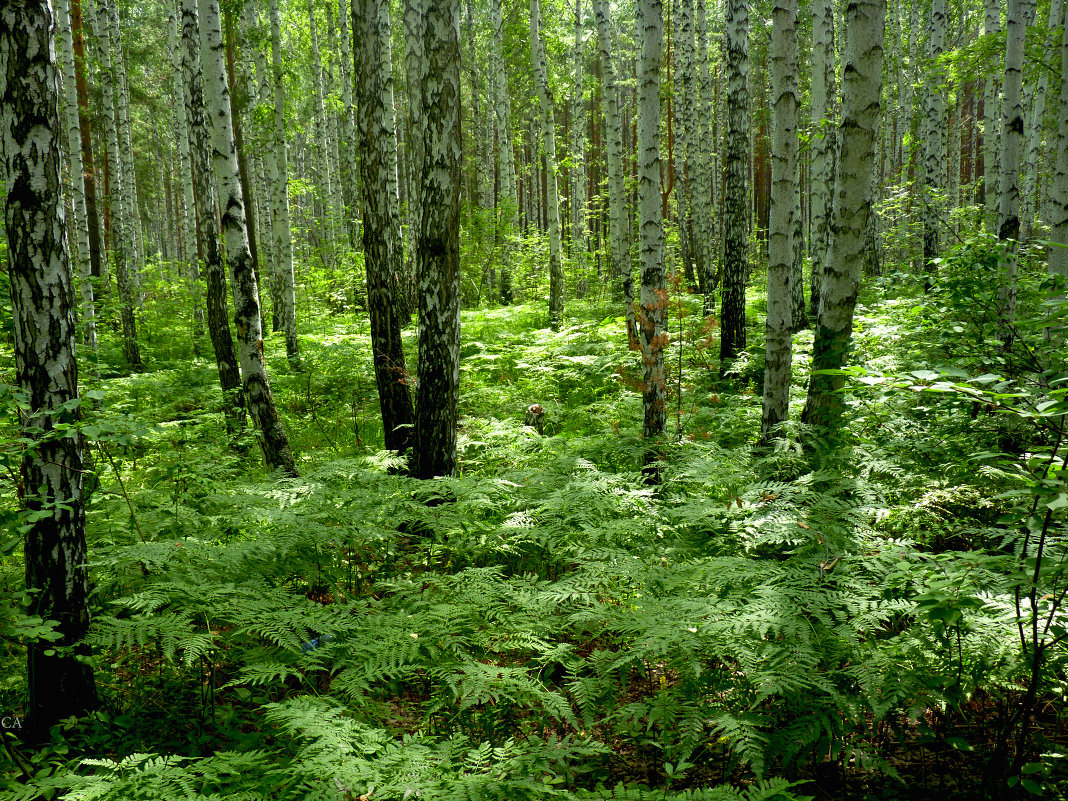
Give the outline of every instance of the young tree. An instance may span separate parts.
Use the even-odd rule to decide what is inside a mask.
[[[874,163],[874,136],[878,125],[882,79],[885,0],[850,0],[846,9],[847,48],[844,55],[842,117],[839,129],[840,152],[838,161],[832,212],[830,257],[827,261],[820,315],[815,324],[812,369],[802,421],[836,431],[845,405],[838,390],[844,385],[844,376],[820,374],[816,371],[841,369],[846,364],[852,340],[852,323],[861,274],[867,224],[871,209],[870,181]]]
[[[495,90],[495,109],[498,137],[500,188],[498,204],[498,226],[503,238],[500,290],[501,301],[506,304],[512,302],[511,275],[511,261],[513,257],[518,200],[515,161],[512,140],[511,105],[503,57],[503,24],[500,0],[490,0],[490,9],[493,32],[491,48]]]
[[[225,53],[218,0],[199,0],[204,50],[203,67],[206,105],[214,122],[212,128],[213,162],[219,190],[219,206],[222,211],[221,226],[234,299],[237,349],[246,406],[260,434],[260,443],[268,466],[291,476],[297,475],[294,457],[273,397],[265,364],[257,287],[247,234],[244,202],[241,189],[225,64]]]
[[[924,139],[923,244],[924,269],[929,274],[934,272],[934,259],[939,255],[939,228],[942,212],[938,194],[943,186],[943,179],[946,172],[945,159],[946,152],[944,135],[945,123],[945,98],[938,61],[943,54],[946,31],[946,0],[932,0],[928,27],[927,84],[924,105]]]
[[[697,90],[700,94],[697,127],[698,166],[696,171],[694,196],[697,225],[697,257],[704,266],[705,274],[703,281],[703,314],[707,317],[714,313],[714,296],[716,280],[715,259],[716,250],[713,223],[712,187],[715,182],[712,153],[714,144],[713,129],[713,90],[708,53],[708,30],[705,0],[696,0]]]
[[[660,69],[663,35],[662,0],[638,0],[638,38],[641,44],[638,92],[638,178],[641,261],[639,332],[643,371],[644,437],[656,437],[663,433],[666,421],[666,386],[664,350],[669,338],[665,328],[667,299],[662,208],[660,189]],[[650,448],[645,456],[647,465],[659,457]]]
[[[392,108],[392,88],[385,83],[383,61],[390,61],[379,31],[380,10],[387,0],[353,0],[352,11],[358,128],[363,206],[363,240],[374,367],[383,421],[386,448],[403,453],[410,448],[414,415],[401,337],[401,328],[395,292],[398,280],[396,252],[401,245],[395,216],[397,206],[389,201],[392,189],[390,152],[396,153],[396,133]]]
[[[830,246],[830,222],[834,177],[834,160],[836,129],[832,123],[834,97],[836,93],[836,81],[834,63],[834,12],[831,0],[814,0],[812,8],[812,61],[811,106],[812,139],[811,192],[810,197],[811,221],[810,257],[812,262],[809,315],[814,321],[818,316],[824,269]]]
[[[1050,194],[1050,220],[1052,240],[1060,246],[1049,249],[1048,270],[1050,274],[1060,276],[1062,280],[1068,280],[1068,3],[1065,3],[1062,22],[1063,28],[1061,55],[1061,74],[1056,141],[1057,154]]]
[[[773,24],[770,47],[771,51],[773,123],[771,204],[767,301],[765,375],[760,438],[767,442],[775,426],[787,419],[792,359],[792,300],[790,276],[794,253],[795,217],[798,203],[797,180],[797,113],[798,101],[797,78],[797,0],[776,0],[773,10]]]
[[[564,309],[564,278],[561,254],[561,231],[558,189],[558,173],[556,157],[555,128],[552,94],[549,85],[545,51],[540,32],[541,21],[539,0],[530,0],[530,43],[535,85],[540,108],[541,136],[546,164],[546,208],[549,233],[549,261],[550,283],[549,308],[550,326],[555,329],[560,325]]]
[[[461,140],[460,55],[458,38],[459,0],[426,0],[424,36],[424,67],[421,83],[424,163],[421,172],[422,224],[418,244],[419,318],[419,382],[417,390],[413,474],[421,479],[454,474],[456,466],[457,415],[460,343],[460,323],[459,206],[462,151]]]
[[[745,294],[749,214],[747,193],[748,154],[749,136],[748,115],[749,97],[747,85],[748,65],[748,3],[744,0],[726,0],[725,43],[727,91],[726,96],[727,129],[725,138],[723,215],[724,219],[724,245],[720,356],[722,372],[728,369],[729,364],[746,345],[745,315]]]
[[[85,649],[78,644],[89,628],[89,585],[84,527],[82,437],[74,431],[61,430],[78,422],[75,305],[75,293],[66,242],[59,167],[60,161],[58,76],[50,37],[54,21],[48,0],[9,0],[0,7],[0,142],[6,191],[4,211],[17,383],[27,402],[21,421],[28,444],[21,463],[22,501],[28,527],[24,534],[25,586],[31,598],[28,614],[56,622],[57,643],[34,638],[28,645],[29,732],[34,740],[46,738],[50,727],[64,717],[80,714],[97,705],[93,671],[83,660]]]
[[[999,108],[999,83],[995,70],[987,74],[984,87],[983,142],[984,175],[983,184],[985,211],[984,217],[988,230],[993,231],[996,223],[999,198],[998,138]],[[999,33],[1001,29],[1001,0],[984,0],[984,35],[990,37]]]
[[[625,207],[625,189],[623,172],[622,135],[617,84],[612,48],[612,33],[607,0],[593,0],[600,52],[607,139],[606,155],[609,199],[609,224],[608,273],[613,291],[620,298],[623,294],[623,278],[630,275],[631,270],[626,245],[627,225]]]

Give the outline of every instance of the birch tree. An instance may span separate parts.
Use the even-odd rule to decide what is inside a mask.
[[[723,201],[724,237],[723,279],[720,330],[721,337],[720,346],[721,372],[727,370],[729,364],[746,345],[745,317],[745,285],[746,279],[749,212],[747,198],[747,184],[749,135],[748,116],[749,96],[747,84],[748,64],[748,6],[745,0],[726,0],[727,15],[725,20],[726,124],[724,163],[724,197]]]
[[[996,69],[986,75],[984,90],[984,121],[983,125],[984,187],[985,219],[989,230],[993,231],[995,226],[999,201],[998,126],[1000,118],[999,107],[999,83]],[[984,35],[990,38],[1001,31],[1001,0],[984,0]]]
[[[383,422],[386,448],[403,453],[410,447],[414,414],[401,337],[401,325],[395,293],[398,281],[396,251],[401,245],[396,217],[396,207],[390,200],[392,163],[387,139],[395,141],[396,134],[392,109],[392,89],[385,83],[383,61],[389,60],[378,26],[380,8],[387,0],[354,0],[352,7],[353,38],[355,61],[357,115],[363,207],[363,241],[374,368]]]
[[[940,248],[940,235],[939,228],[942,212],[939,194],[943,187],[943,179],[946,172],[945,161],[945,95],[938,61],[943,54],[946,31],[946,0],[932,0],[928,28],[927,67],[927,82],[924,104],[923,252],[924,268],[928,274],[934,272],[934,259],[938,256]]]
[[[190,144],[189,149],[192,177],[195,185],[194,206],[204,263],[207,322],[218,371],[228,433],[234,438],[243,431],[246,421],[244,398],[241,391],[241,375],[228,317],[228,290],[219,229],[217,184],[210,160],[211,136],[205,103],[198,10],[196,0],[181,0],[182,64],[185,85],[186,113],[189,122]],[[190,259],[198,260],[197,250],[193,247]]]
[[[245,404],[260,435],[260,442],[268,467],[296,477],[297,470],[286,432],[274,401],[264,359],[263,338],[256,280],[249,245],[233,128],[218,0],[199,0],[202,24],[203,66],[206,105],[212,120],[213,165],[218,185],[222,235],[225,244],[235,308],[234,320]]]
[[[1052,275],[1059,276],[1062,282],[1068,282],[1068,3],[1065,3],[1060,22],[1063,26],[1061,53],[1061,67],[1056,140],[1056,156],[1050,194],[1050,211],[1051,239],[1056,245],[1050,249],[1048,260],[1048,272]]]
[[[831,119],[836,86],[834,63],[834,14],[832,0],[814,0],[812,7],[812,51],[811,116],[812,132],[811,222],[810,257],[812,262],[809,315],[814,320],[818,314],[824,269],[830,243],[830,215],[832,203],[836,130]]]
[[[511,278],[511,266],[515,245],[515,228],[517,223],[518,201],[515,161],[512,139],[511,105],[503,56],[503,24],[500,0],[490,0],[490,10],[493,33],[491,44],[491,56],[494,74],[495,96],[495,114],[498,133],[499,151],[500,190],[498,205],[498,226],[503,238],[500,291],[501,301],[506,304],[512,301]]]
[[[585,119],[583,102],[584,97],[583,59],[584,53],[582,0],[575,0],[572,58],[572,84],[570,111],[570,121],[571,187],[569,192],[571,209],[571,254],[581,277],[585,280],[587,255],[585,214],[587,200],[584,151],[586,136]]]
[[[1020,241],[1027,242],[1030,238],[1035,219],[1038,173],[1043,146],[1043,127],[1050,72],[1044,68],[1039,74],[1038,82],[1035,92],[1031,115],[1028,120],[1026,140],[1026,156],[1024,164],[1021,190]],[[1048,26],[1051,30],[1056,31],[1062,21],[1062,0],[1050,0]]]
[[[271,210],[273,249],[276,258],[275,277],[277,291],[280,296],[281,324],[286,343],[286,350],[291,369],[300,370],[301,366],[296,329],[296,313],[295,282],[288,187],[289,175],[288,155],[286,143],[284,70],[281,53],[281,30],[278,0],[270,0],[270,14],[273,90],[273,158],[267,158],[268,180],[272,187]]]
[[[767,441],[775,427],[787,418],[792,358],[792,299],[790,277],[794,253],[795,216],[798,202],[797,185],[797,109],[798,105],[797,0],[776,0],[772,13],[771,54],[773,119],[772,172],[767,300],[765,374],[761,426],[761,439]]]
[[[840,150],[837,167],[832,211],[830,256],[827,261],[820,312],[816,320],[810,381],[802,421],[835,431],[845,408],[840,392],[845,380],[844,376],[820,374],[816,371],[840,369],[846,365],[852,342],[852,324],[862,269],[866,230],[871,209],[870,181],[874,165],[874,139],[878,124],[882,79],[885,0],[850,0],[846,9],[846,49],[844,54],[842,116],[839,128]]]
[[[695,133],[696,138],[697,161],[693,180],[697,242],[694,250],[698,263],[698,274],[703,294],[703,313],[706,317],[714,313],[715,273],[715,236],[713,228],[713,213],[712,188],[714,171],[712,161],[713,139],[712,130],[713,108],[713,89],[708,56],[708,30],[705,0],[697,0],[695,13],[696,37],[696,59],[697,123]],[[704,276],[699,274],[703,266]]]
[[[667,302],[663,222],[660,188],[660,133],[660,69],[663,35],[662,0],[638,0],[638,38],[641,44],[638,90],[638,178],[641,272],[639,332],[643,372],[643,437],[652,438],[664,433],[666,420],[666,383],[664,353],[668,338],[665,328]],[[647,465],[657,458],[655,451],[648,450],[645,459]]]
[[[25,583],[30,600],[27,614],[54,622],[60,640],[31,639],[27,645],[28,713],[27,732],[30,740],[47,740],[49,728],[67,716],[82,714],[97,705],[93,671],[86,660],[87,648],[78,644],[89,630],[89,591],[83,496],[83,439],[74,429],[66,436],[58,428],[77,423],[78,375],[75,359],[75,293],[66,240],[59,167],[61,161],[58,74],[50,38],[54,20],[48,0],[9,0],[0,6],[0,144],[6,193],[4,212],[16,375],[16,381],[26,400],[20,411],[21,435],[34,444],[24,450],[21,466]]]
[[[424,109],[423,128],[422,210],[419,243],[419,382],[417,390],[413,474],[419,478],[453,475],[456,465],[457,415],[460,345],[460,320],[459,207],[462,153],[460,127],[461,115],[459,29],[459,0],[426,0],[424,35],[424,66],[420,83]]]
[[[536,93],[540,109],[541,140],[546,162],[546,195],[549,241],[549,269],[550,279],[549,312],[550,327],[557,329],[562,319],[564,308],[564,278],[561,251],[561,234],[553,100],[549,84],[544,44],[541,39],[540,0],[530,0],[530,43]]]
[[[630,275],[631,270],[626,245],[625,189],[623,173],[622,138],[618,91],[612,44],[612,32],[607,0],[594,0],[594,8],[601,58],[604,110],[606,126],[606,160],[607,164],[609,224],[608,272],[613,291],[618,298],[623,296],[623,278]]]

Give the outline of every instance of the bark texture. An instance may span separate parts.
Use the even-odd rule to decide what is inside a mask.
[[[942,208],[940,193],[944,186],[945,166],[945,92],[942,83],[939,61],[945,49],[946,23],[946,0],[932,0],[929,21],[926,71],[927,75],[927,86],[924,104],[923,256],[925,272],[934,273],[934,259],[939,255]]]
[[[625,188],[623,175],[622,146],[622,131],[615,66],[612,45],[612,33],[607,0],[593,0],[600,52],[606,125],[609,228],[609,261],[608,272],[613,291],[617,299],[623,296],[623,279],[631,273],[626,244]]]

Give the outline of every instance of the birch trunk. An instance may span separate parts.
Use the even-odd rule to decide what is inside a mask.
[[[63,108],[70,163],[72,196],[74,211],[73,223],[76,269],[81,297],[81,307],[84,338],[94,364],[98,358],[98,348],[91,268],[88,219],[77,92],[72,29],[68,0],[56,0],[56,10],[58,55],[63,87]]]
[[[350,248],[356,249],[358,241],[358,195],[357,188],[358,172],[355,123],[354,118],[351,31],[351,22],[350,3],[346,0],[339,0],[339,15],[341,62],[342,102],[343,106],[340,136],[339,155],[342,168],[342,192],[344,203],[344,220]]]
[[[86,75],[86,57],[84,45],[82,9],[81,0],[70,0],[76,92],[79,109],[80,146],[83,164],[86,207],[90,257],[90,272],[94,279],[106,274],[106,261],[102,266],[102,238],[100,232],[100,217],[97,206],[96,177],[88,99],[88,83]],[[106,287],[97,284],[95,301],[100,301],[106,293]]]
[[[286,343],[287,358],[293,371],[299,371],[301,367],[296,329],[296,305],[290,209],[288,192],[289,170],[286,140],[284,71],[281,54],[281,33],[278,0],[270,0],[270,9],[274,120],[273,158],[268,158],[268,179],[273,188],[271,216],[276,263],[275,286],[280,300],[281,324]]]
[[[569,149],[572,157],[570,198],[571,202],[571,222],[572,256],[575,262],[578,279],[585,282],[587,273],[586,214],[586,183],[584,150],[586,139],[586,132],[584,108],[583,43],[582,0],[575,0],[575,11],[573,31],[572,74],[573,83],[571,96],[570,125],[571,140]]]
[[[704,274],[698,273],[703,295],[703,314],[707,317],[714,312],[714,296],[716,285],[715,262],[715,234],[713,226],[713,191],[714,175],[712,153],[715,145],[712,126],[714,100],[708,53],[708,30],[705,0],[697,0],[696,13],[697,79],[696,83],[698,118],[695,132],[698,157],[693,181],[697,238],[695,253],[700,269],[704,269]]]
[[[622,132],[615,67],[612,48],[612,33],[607,0],[593,0],[600,49],[606,126],[607,149],[607,173],[609,197],[609,227],[608,272],[613,292],[618,300],[623,294],[623,280],[631,271],[626,246],[625,188],[623,175]]]
[[[279,469],[288,476],[297,476],[297,470],[286,432],[275,405],[265,365],[257,286],[249,245],[233,129],[218,0],[200,0],[204,60],[203,67],[206,103],[212,119],[213,163],[219,190],[219,205],[222,211],[221,232],[225,243],[235,307],[234,321],[236,330],[243,391],[247,408],[261,436],[261,446],[268,466],[273,470]]]
[[[749,96],[747,84],[748,64],[748,6],[745,0],[727,0],[727,13],[725,24],[726,113],[727,121],[724,161],[724,198],[723,202],[724,234],[723,284],[721,312],[721,340],[720,344],[721,374],[729,370],[729,363],[746,347],[745,313],[745,288],[747,269],[748,222],[747,183],[749,140],[748,112]]]
[[[503,57],[503,25],[500,0],[491,0],[490,9],[493,32],[491,57],[493,64],[495,87],[495,110],[498,135],[500,190],[498,225],[503,239],[500,292],[501,302],[507,304],[512,302],[511,264],[515,246],[516,215],[519,209],[512,133],[511,106]]]
[[[422,215],[419,242],[419,382],[417,390],[413,474],[424,479],[455,474],[460,345],[459,201],[462,173],[459,19],[459,0],[437,0],[426,4],[421,92],[424,107],[423,124]]]
[[[676,127],[676,146],[677,174],[681,167],[682,179],[681,184],[680,227],[687,246],[683,252],[688,252],[699,287],[703,295],[708,295],[708,267],[704,260],[705,250],[701,245],[701,232],[698,220],[700,213],[696,188],[702,177],[699,170],[700,137],[697,117],[700,107],[700,98],[695,63],[694,41],[695,37],[693,0],[675,0],[674,24],[676,65],[675,79],[677,104],[681,124]]]
[[[80,715],[96,706],[97,699],[92,668],[87,663],[88,648],[79,644],[89,629],[89,590],[83,497],[83,439],[56,433],[59,424],[76,424],[80,413],[66,405],[77,402],[75,295],[67,247],[59,166],[61,161],[58,75],[50,39],[53,21],[48,0],[10,0],[0,7],[0,145],[6,189],[4,212],[17,385],[27,395],[28,407],[21,420],[22,436],[35,442],[24,451],[21,467],[23,523],[28,523],[24,536],[25,586],[31,599],[26,613],[57,622],[58,642],[34,639],[27,646],[28,711],[27,740],[47,741],[50,726],[71,715]]]
[[[845,407],[840,390],[846,379],[840,375],[817,375],[816,371],[840,369],[846,365],[852,342],[852,322],[862,270],[866,231],[870,212],[870,184],[874,163],[874,138],[878,124],[882,80],[885,0],[850,0],[846,12],[846,51],[844,55],[842,115],[840,126],[840,147],[832,212],[830,257],[827,261],[821,310],[816,322],[811,375],[803,422],[837,431]]]
[[[313,87],[312,95],[314,107],[314,141],[310,143],[313,165],[313,171],[317,187],[315,208],[319,211],[317,222],[317,227],[322,237],[321,260],[324,265],[332,264],[334,254],[332,223],[334,216],[332,206],[333,189],[329,166],[329,138],[324,99],[325,95],[321,57],[315,13],[314,0],[307,0],[307,6],[311,46]]]
[[[652,438],[663,434],[666,422],[666,382],[664,353],[669,337],[665,330],[667,295],[664,259],[664,240],[660,177],[660,67],[663,35],[662,4],[660,0],[638,0],[638,39],[641,45],[638,97],[638,174],[641,274],[638,323],[643,372],[643,437]],[[650,448],[645,457],[646,466],[660,457]]]
[[[421,209],[422,173],[424,156],[423,145],[424,120],[421,87],[422,76],[425,70],[424,58],[425,8],[424,0],[409,0],[405,4],[404,18],[405,48],[405,63],[407,90],[407,133],[410,168],[408,179],[406,274],[417,276],[417,242],[421,228]]]
[[[232,439],[244,431],[246,420],[244,398],[241,391],[241,375],[229,324],[227,303],[228,289],[220,243],[217,185],[210,161],[211,137],[205,103],[201,57],[202,49],[196,0],[181,0],[182,54],[187,116],[190,133],[189,152],[195,189],[194,206],[204,263],[208,331],[215,355],[224,402],[224,412],[228,433]],[[189,255],[192,261],[199,260],[195,246]]]
[[[564,310],[564,278],[561,254],[561,233],[553,103],[549,85],[544,45],[540,33],[540,0],[530,0],[530,42],[535,86],[540,108],[541,136],[546,162],[546,208],[549,238],[549,270],[550,276],[549,317],[550,327],[554,330],[559,328]]]
[[[986,223],[988,230],[994,231],[997,219],[1000,190],[998,131],[1000,116],[1000,100],[999,83],[996,70],[992,70],[986,77],[984,91],[984,120],[983,131],[984,178],[983,185]],[[984,0],[984,35],[989,37],[1001,32],[1001,0]]]
[[[1051,247],[1048,258],[1048,271],[1051,275],[1058,276],[1062,282],[1059,296],[1063,297],[1065,284],[1068,280],[1068,3],[1065,3],[1060,22],[1063,27],[1061,51],[1061,68],[1056,141],[1056,158],[1049,197],[1051,240],[1059,246]]]
[[[140,370],[142,366],[138,343],[133,294],[128,258],[132,251],[129,234],[130,213],[120,152],[120,139],[119,130],[121,115],[119,106],[121,94],[115,65],[116,49],[120,43],[111,41],[111,34],[106,20],[101,20],[97,15],[97,32],[102,55],[104,73],[102,83],[108,162],[110,173],[111,226],[111,260],[115,273],[120,305],[120,314],[124,356],[131,370]],[[106,17],[109,13],[107,7],[108,0],[104,0],[100,8]]]
[[[1007,350],[1014,340],[1013,326],[1015,322],[1017,262],[1016,247],[1020,234],[1020,208],[1019,171],[1024,129],[1022,87],[1024,46],[1027,23],[1027,0],[1009,0],[1006,22],[1006,42],[1000,154],[1000,190],[998,224],[998,238],[1010,243],[1006,261],[1006,274],[999,286],[998,300],[1003,342]]]
[[[834,14],[831,0],[813,0],[811,109],[812,135],[812,176],[811,203],[812,231],[810,242],[810,257],[812,262],[809,315],[814,320],[818,317],[824,270],[830,244],[830,216],[832,205],[836,129],[832,120],[836,81],[834,65]]]
[[[1038,171],[1043,149],[1043,128],[1048,87],[1049,71],[1041,69],[1034,99],[1032,114],[1028,122],[1027,145],[1021,192],[1021,205],[1020,242],[1026,242],[1030,239],[1035,219],[1037,196]],[[1048,27],[1055,31],[1062,22],[1062,0],[1050,0],[1049,19]]]
[[[411,446],[414,415],[401,337],[401,326],[395,296],[397,285],[397,263],[394,253],[400,245],[394,216],[395,208],[390,202],[390,150],[387,140],[395,138],[392,110],[392,92],[383,79],[382,62],[390,60],[378,28],[379,6],[386,5],[386,0],[354,0],[352,7],[356,85],[356,94],[363,206],[363,238],[374,367],[383,421],[386,448],[403,453]]]
[[[797,0],[776,0],[772,13],[773,23],[770,46],[773,116],[772,171],[767,299],[765,372],[760,439],[767,442],[775,429],[788,415],[792,352],[792,301],[790,276],[794,255],[795,214],[798,201],[797,184],[797,111],[798,105]]]
[[[945,102],[941,76],[941,69],[937,62],[943,54],[946,31],[946,0],[932,0],[929,21],[926,65],[927,83],[924,101],[924,115],[923,250],[924,268],[929,277],[935,270],[934,260],[940,253],[940,227],[944,207],[939,195],[943,188],[943,179],[946,173],[945,158]],[[928,276],[926,283],[929,290],[931,280]]]

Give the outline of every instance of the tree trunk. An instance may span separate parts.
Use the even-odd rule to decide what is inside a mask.
[[[797,202],[797,111],[798,105],[797,0],[776,0],[773,10],[773,24],[770,47],[771,52],[773,121],[772,172],[767,300],[765,374],[761,426],[761,440],[768,441],[776,426],[787,419],[792,359],[792,301],[790,276],[794,253],[793,242]]]
[[[26,613],[57,624],[58,642],[30,639],[27,653],[28,709],[27,735],[30,741],[47,740],[49,728],[67,716],[82,714],[97,705],[93,671],[84,661],[89,649],[79,644],[89,628],[89,590],[83,497],[83,439],[75,428],[68,437],[57,428],[78,425],[75,295],[66,241],[60,170],[58,74],[50,41],[53,19],[47,0],[8,0],[0,9],[0,129],[6,185],[4,213],[17,385],[26,397],[20,414],[23,437],[33,442],[24,450],[21,467],[21,501],[24,529],[25,587],[31,599]]]
[[[664,260],[664,239],[660,184],[660,69],[663,35],[662,0],[638,0],[638,39],[641,44],[639,83],[638,180],[641,253],[641,280],[638,322],[643,371],[643,437],[655,438],[664,432],[666,420],[666,382],[664,352],[669,337],[665,330],[666,312],[668,304]],[[660,457],[650,446],[644,458],[647,466]]]
[[[462,177],[460,54],[458,38],[459,0],[430,0],[426,5],[421,83],[424,163],[421,171],[422,223],[419,239],[419,382],[417,390],[413,474],[422,479],[452,475],[456,467],[457,416],[460,346],[459,200]]]
[[[288,188],[289,174],[288,157],[285,138],[285,104],[284,71],[281,56],[281,33],[278,0],[270,0],[272,67],[274,98],[273,159],[267,158],[268,179],[272,187],[272,228],[277,262],[275,284],[280,301],[281,325],[285,337],[287,357],[292,370],[299,371],[301,367],[296,329],[296,312],[295,283]]]
[[[100,217],[97,209],[96,178],[88,101],[88,85],[86,75],[86,59],[84,43],[81,0],[71,0],[71,16],[75,73],[75,81],[79,111],[80,144],[83,163],[86,206],[90,256],[91,275],[97,279],[106,273],[106,267],[102,267],[102,246],[100,230]],[[106,286],[95,285],[97,302],[106,294]]]
[[[1050,248],[1048,259],[1048,271],[1051,275],[1058,276],[1062,282],[1068,281],[1068,3],[1065,3],[1060,22],[1063,26],[1061,53],[1061,74],[1056,141],[1056,159],[1050,194],[1050,210],[1051,240],[1061,246]]]
[[[588,279],[588,267],[586,209],[587,202],[585,172],[585,148],[587,137],[586,118],[584,110],[584,90],[583,65],[584,51],[582,9],[582,0],[575,0],[575,9],[573,30],[572,71],[573,86],[571,92],[570,121],[570,142],[569,149],[572,157],[570,198],[571,208],[571,246],[577,281],[584,284]]]
[[[215,355],[224,402],[224,412],[228,433],[233,439],[245,429],[245,398],[241,392],[241,377],[228,318],[228,290],[219,231],[217,183],[209,158],[211,150],[211,137],[204,96],[204,87],[201,58],[202,49],[196,0],[182,0],[183,69],[186,87],[186,103],[190,132],[190,154],[195,192],[195,207],[200,248],[203,258],[207,292],[206,297],[207,324]]]
[[[342,193],[345,207],[344,220],[350,248],[355,249],[358,243],[358,194],[356,184],[358,176],[355,123],[354,119],[351,32],[351,17],[348,0],[339,0],[339,18],[341,59],[342,105],[341,143],[339,147],[342,172]]]
[[[836,129],[833,123],[833,108],[836,85],[834,62],[834,14],[831,0],[816,0],[813,4],[813,24],[811,107],[812,135],[812,182],[811,199],[812,235],[810,241],[810,257],[812,261],[809,315],[814,321],[818,318],[824,270],[830,247],[830,218],[833,190]]]
[[[625,212],[625,189],[623,172],[622,135],[615,68],[612,49],[612,34],[607,0],[594,0],[594,6],[601,57],[604,88],[603,93],[607,133],[607,169],[609,200],[609,279],[614,293],[618,299],[623,296],[623,279],[631,274],[630,260],[626,247],[626,230],[629,224]]]
[[[385,448],[404,453],[411,445],[414,416],[401,337],[401,328],[395,295],[397,280],[395,250],[400,247],[397,228],[391,215],[395,208],[389,201],[391,165],[387,140],[396,136],[391,107],[392,93],[383,80],[382,60],[388,59],[378,28],[379,7],[386,0],[354,0],[352,10],[355,62],[357,114],[363,193],[363,238],[374,365],[385,435]]]
[[[984,186],[985,218],[988,230],[994,231],[1000,194],[1000,180],[998,160],[999,149],[998,145],[999,105],[999,83],[997,79],[997,70],[991,70],[985,79],[984,96],[984,124],[983,128]],[[984,36],[991,37],[1001,31],[1001,0],[984,0]]]
[[[511,264],[515,247],[516,216],[519,208],[512,136],[511,105],[503,57],[503,25],[500,0],[491,0],[490,9],[493,34],[491,53],[495,85],[495,108],[498,136],[500,183],[500,194],[498,218],[498,227],[502,240],[502,257],[500,287],[500,297],[502,304],[512,303]]]
[[[551,329],[559,329],[564,310],[564,278],[561,254],[561,237],[553,101],[549,86],[545,50],[540,33],[540,9],[539,0],[530,0],[530,41],[535,87],[539,101],[542,132],[542,141],[546,163],[546,191],[545,206],[549,236],[549,271],[550,275],[549,320]]]
[[[745,0],[727,0],[725,28],[725,60],[728,86],[726,104],[727,128],[725,150],[723,217],[724,221],[724,240],[723,281],[720,332],[721,374],[729,369],[729,364],[746,345],[745,314],[745,288],[747,271],[748,219],[747,186],[749,131],[748,120],[749,95],[747,85],[748,63],[748,6]]]
[[[946,172],[945,159],[945,90],[942,85],[941,68],[937,62],[943,54],[946,29],[946,0],[932,0],[929,19],[926,67],[927,79],[924,108],[923,254],[924,268],[929,277],[925,280],[930,288],[930,276],[935,270],[934,260],[940,253],[940,228],[943,204],[939,200],[938,195],[942,189]]]
[[[1042,132],[1045,114],[1046,97],[1048,92],[1049,71],[1041,70],[1035,93],[1032,114],[1028,122],[1027,147],[1021,192],[1021,205],[1020,242],[1027,242],[1030,238],[1035,219],[1038,173],[1042,152],[1043,139]],[[1062,22],[1062,0],[1050,0],[1049,17],[1049,28],[1055,31]]]
[[[815,324],[812,365],[806,406],[801,421],[837,432],[845,405],[839,391],[846,381],[842,375],[819,375],[816,371],[840,369],[846,365],[852,340],[852,322],[862,271],[866,229],[870,212],[870,184],[874,161],[874,138],[878,123],[882,79],[885,0],[850,0],[846,12],[847,47],[845,52],[843,76],[842,117],[839,129],[840,148],[832,212],[830,257],[827,261],[820,315]]]
[[[234,323],[237,334],[237,350],[242,376],[242,388],[247,408],[260,434],[261,444],[267,465],[273,470],[279,469],[288,476],[297,476],[294,458],[272,394],[265,365],[257,286],[248,242],[245,213],[235,146],[218,0],[200,0],[204,54],[203,67],[206,105],[214,122],[212,127],[213,161],[219,192],[219,205],[222,211],[221,232],[225,243],[235,307]]]
[[[695,92],[700,96],[694,98],[697,104],[696,147],[698,156],[693,179],[694,185],[693,195],[697,234],[695,253],[699,271],[703,269],[703,277],[699,274],[703,296],[703,312],[706,317],[714,312],[714,294],[716,286],[715,256],[716,252],[713,222],[713,191],[714,175],[712,153],[714,148],[713,123],[713,90],[709,63],[707,37],[708,33],[705,0],[697,0],[696,11],[697,78]]]

